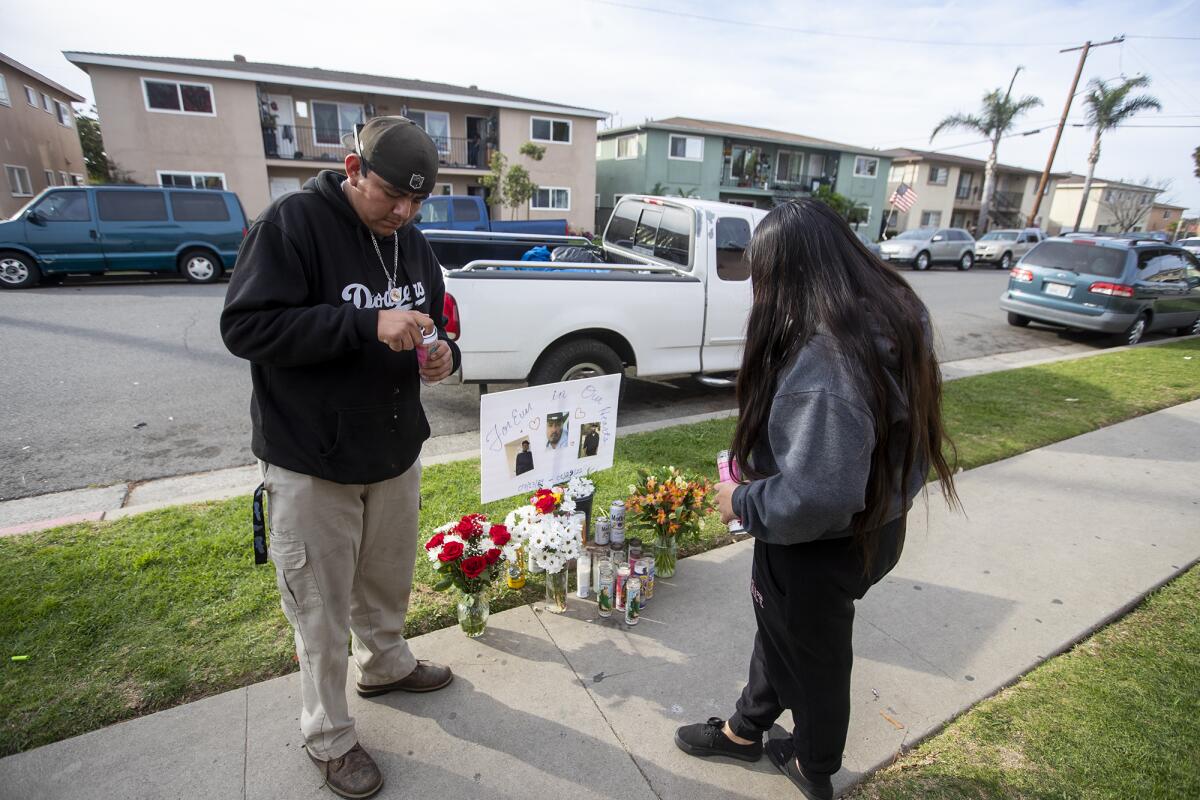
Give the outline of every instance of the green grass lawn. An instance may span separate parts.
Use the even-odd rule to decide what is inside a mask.
[[[0,709],[0,755],[15,752],[296,669],[290,631],[279,607],[272,568],[252,565],[248,497],[225,502],[173,508],[107,523],[82,524],[0,540]],[[960,466],[970,468],[1200,396],[1200,342],[1191,341],[964,379],[945,386],[946,425],[958,444]],[[617,444],[615,467],[597,475],[597,507],[625,494],[638,469],[673,464],[686,471],[713,475],[715,453],[729,444],[734,420],[718,420],[622,438]],[[499,518],[518,503],[514,500],[479,507],[477,460],[429,467],[423,481],[422,531],[476,509]],[[409,636],[452,624],[454,597],[433,592],[427,561],[420,557],[408,622]],[[701,552],[731,541],[723,526],[713,517],[699,540],[681,549],[683,554]],[[491,606],[495,612],[540,597],[541,584],[533,580],[522,592],[498,591]]]
[[[985,701],[888,768],[875,774],[850,796],[856,800],[978,800],[1026,798],[1084,798],[1122,800],[1126,798],[1200,798],[1200,567],[1195,567],[1146,600],[1140,608],[1059,657],[1042,664],[1014,686]]]

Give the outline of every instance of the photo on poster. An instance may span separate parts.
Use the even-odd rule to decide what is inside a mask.
[[[578,452],[578,458],[583,459],[597,456],[600,448],[602,426],[600,422],[588,422],[580,426],[580,434]]]
[[[534,454],[532,450],[532,444],[528,436],[520,436],[505,444],[506,460],[509,466],[509,477],[514,478],[535,469]]]
[[[570,415],[566,411],[553,413],[546,415],[545,430],[545,450],[550,451],[568,449],[570,432]]]

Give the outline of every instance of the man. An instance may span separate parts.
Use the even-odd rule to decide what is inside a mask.
[[[420,473],[419,452],[430,431],[420,400],[419,381],[438,382],[459,367],[459,351],[442,330],[444,289],[439,265],[421,233],[410,224],[436,181],[439,160],[436,146],[421,128],[402,117],[379,117],[357,130],[344,174],[324,170],[301,190],[276,199],[255,222],[241,247],[220,323],[227,349],[252,363],[252,450],[259,460],[269,501],[270,545],[284,612],[294,629],[301,676],[302,711],[300,722],[307,752],[333,791],[344,797],[368,797],[380,789],[384,778],[358,740],[345,695],[347,638],[351,638],[360,696],[371,697],[395,690],[425,692],[442,688],[453,680],[449,668],[414,659],[403,633],[416,552]],[[438,339],[422,368],[415,357],[424,332],[437,328]]]
[[[597,455],[600,442],[599,429],[599,425],[592,425],[584,435],[583,442],[583,449],[585,458]]]
[[[554,450],[566,448],[568,443],[567,428],[568,413],[554,413],[548,415],[546,424],[547,450]]]
[[[515,474],[519,475],[529,471],[533,470],[534,466],[532,453],[530,451],[530,443],[526,440],[521,443],[521,452],[517,453],[515,460]]]

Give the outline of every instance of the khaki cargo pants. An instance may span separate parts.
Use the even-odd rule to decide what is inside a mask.
[[[259,462],[269,503],[270,556],[275,565],[283,610],[293,628],[301,676],[302,705],[301,728],[308,751],[321,760],[340,758],[358,742],[353,719],[349,714],[346,694],[347,642],[350,638],[360,684],[376,685],[401,680],[415,669],[416,662],[403,635],[416,555],[421,467],[419,461],[398,477],[372,484],[344,485]]]

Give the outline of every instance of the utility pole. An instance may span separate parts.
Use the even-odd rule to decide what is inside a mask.
[[[1077,68],[1056,133],[1045,168],[1041,176],[1033,208],[1027,222],[1028,227],[1033,227],[1039,211],[1043,195],[1046,189],[1060,139],[1068,117],[1087,56],[1092,48],[1122,43],[1126,37],[1122,35],[1105,42],[1094,44],[1088,40],[1083,46],[1064,49],[1060,53],[1071,52],[1077,50],[1082,50]],[[1086,204],[1086,196],[1081,202]]]

